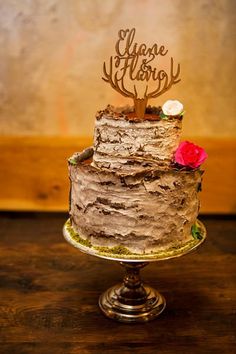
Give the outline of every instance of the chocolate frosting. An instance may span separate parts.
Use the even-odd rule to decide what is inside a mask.
[[[82,238],[87,239],[95,246],[113,247],[119,245],[127,247],[130,251],[141,254],[148,253],[176,246],[191,239],[191,227],[195,221],[199,210],[199,202],[197,197],[198,186],[201,181],[201,174],[200,170],[190,171],[180,171],[172,169],[165,171],[154,169],[144,169],[132,174],[104,169],[93,166],[88,158],[85,150],[85,161],[79,153],[71,158],[79,160],[76,165],[69,164],[71,184],[71,205],[70,212],[72,225]]]

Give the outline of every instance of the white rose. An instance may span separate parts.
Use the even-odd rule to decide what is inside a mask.
[[[167,116],[172,116],[179,115],[182,111],[183,113],[183,107],[182,103],[181,103],[177,100],[167,100],[162,107],[162,109],[163,113]]]

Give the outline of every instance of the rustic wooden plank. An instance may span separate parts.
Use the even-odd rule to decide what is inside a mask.
[[[59,211],[68,209],[68,202],[69,184],[67,168],[67,158],[71,156],[73,152],[82,150],[87,146],[91,144],[92,139],[84,137],[73,138],[53,137],[0,137],[0,144],[1,151],[0,162],[0,182],[2,186],[0,201],[0,209],[5,210],[44,210],[46,211],[55,210]]]
[[[117,323],[104,317],[97,305],[98,298],[102,291],[113,285],[121,279],[123,271],[118,262],[107,261],[81,253],[65,242],[61,235],[61,228],[66,218],[66,214],[30,214],[2,213],[0,232],[0,290],[1,294],[0,309],[0,332],[1,350],[4,354],[39,353],[100,353],[154,353],[175,354],[189,352],[190,347],[193,354],[212,353],[234,353],[235,335],[235,307],[234,301],[236,294],[234,271],[235,267],[235,235],[236,221],[231,218],[223,218],[207,217],[203,218],[208,231],[208,240],[196,252],[174,260],[149,264],[142,272],[144,280],[161,291],[167,299],[167,307],[161,316],[154,321],[146,324],[133,325]]]
[[[86,147],[92,145],[92,137],[0,137],[0,144],[1,151],[0,158],[0,182],[2,186],[0,196],[0,210],[7,210],[66,211],[68,208],[68,200],[69,186],[66,160],[73,152],[82,150]],[[204,166],[205,171],[203,183],[203,190],[201,194],[201,213],[236,213],[236,191],[235,187],[236,173],[236,139],[207,138],[190,138],[205,148],[210,156]]]

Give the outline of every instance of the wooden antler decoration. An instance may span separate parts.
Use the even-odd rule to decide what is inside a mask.
[[[162,69],[158,71],[157,68],[153,68],[150,64],[158,55],[165,56],[168,52],[163,45],[158,47],[156,44],[149,48],[143,43],[140,45],[134,43],[135,29],[120,30],[118,34],[118,40],[115,47],[116,51],[116,56],[111,56],[108,69],[104,61],[103,70],[104,75],[103,80],[107,82],[118,92],[124,96],[132,98],[134,101],[134,105],[136,113],[139,118],[144,119],[145,111],[147,105],[148,99],[157,97],[159,96],[171,88],[171,86],[179,82],[180,64],[178,64],[176,69],[174,72],[174,62],[171,56],[170,71],[169,77],[166,71]],[[125,88],[124,80],[127,74],[132,81],[149,81],[150,77],[153,81],[157,81],[157,86],[153,91],[148,93],[148,86],[147,84],[143,98],[138,98],[138,93],[135,83],[133,86],[133,92]]]

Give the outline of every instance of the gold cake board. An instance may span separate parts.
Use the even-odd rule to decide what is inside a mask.
[[[118,284],[105,291],[99,298],[99,306],[105,316],[118,321],[127,323],[146,322],[154,319],[162,313],[166,306],[166,302],[164,297],[158,291],[143,283],[140,277],[140,270],[150,262],[164,260],[179,257],[197,248],[206,238],[206,230],[202,222],[196,221],[202,239],[196,239],[181,245],[177,248],[168,249],[164,251],[148,254],[141,255],[137,254],[123,254],[114,252],[115,248],[111,248],[109,252],[105,252],[104,248],[94,247],[79,236],[74,230],[69,219],[64,226],[63,231],[64,237],[69,243],[83,252],[94,256],[120,262],[125,269],[125,275],[123,279],[123,283]]]

